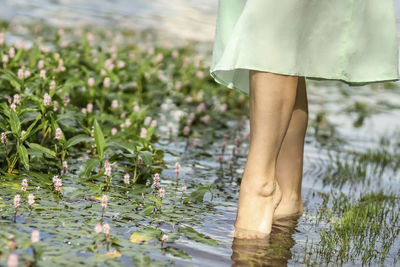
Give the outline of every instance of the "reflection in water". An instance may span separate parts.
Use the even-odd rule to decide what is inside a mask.
[[[232,245],[232,254],[231,258],[235,263],[231,266],[286,266],[288,261],[292,258],[291,248],[296,244],[292,236],[296,229],[300,216],[296,216],[296,217],[281,219],[274,221],[274,222],[270,236],[266,239],[240,239],[234,238]]]

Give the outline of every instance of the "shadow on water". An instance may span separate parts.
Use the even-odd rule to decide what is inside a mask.
[[[234,262],[233,266],[286,266],[288,262],[292,257],[291,249],[296,243],[292,236],[297,231],[296,229],[300,216],[295,217],[278,219],[274,222],[270,236],[266,239],[242,239],[234,238],[232,245],[232,253],[231,258]]]

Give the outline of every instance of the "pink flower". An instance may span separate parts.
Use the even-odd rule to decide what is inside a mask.
[[[97,223],[95,227],[95,230],[96,234],[100,234],[102,231],[102,225],[99,223]]]
[[[4,64],[8,63],[9,59],[9,56],[5,54],[5,56],[4,54],[2,60]]]
[[[107,176],[111,176],[111,165],[110,165],[108,160],[105,160],[105,175]]]
[[[227,109],[227,105],[225,102],[224,104],[220,106],[220,110],[221,112],[225,112]]]
[[[221,152],[224,153],[226,146],[226,140],[223,140],[221,148]]]
[[[41,59],[38,63],[38,68],[41,69],[44,67],[44,61],[42,60]]]
[[[157,125],[157,121],[156,120],[152,120],[151,125],[151,127],[155,127]]]
[[[31,206],[35,203],[34,196],[33,194],[29,194],[28,197],[28,202],[29,206]]]
[[[21,199],[19,194],[17,194],[16,196],[15,194],[14,201],[14,206],[16,210],[19,206],[20,204],[20,201]]]
[[[141,137],[142,138],[146,138],[147,134],[147,129],[145,128],[141,128],[140,138]]]
[[[9,54],[10,58],[14,58],[15,54],[15,50],[14,47],[10,47],[9,52]]]
[[[124,176],[124,182],[125,184],[129,184],[130,182],[130,176],[127,172]]]
[[[189,115],[189,119],[192,121],[193,121],[195,117],[195,113],[193,112],[192,111]]]
[[[139,154],[138,156],[138,167],[140,168],[142,164],[142,163],[143,162],[141,157]]]
[[[201,102],[203,103],[200,103],[197,107],[197,113],[201,113],[202,112],[206,109],[206,107],[205,103]]]
[[[103,195],[102,200],[102,209],[104,210],[106,208],[107,204],[107,199],[108,201],[107,195]]]
[[[115,135],[117,132],[117,128],[112,128],[111,133],[113,135]]]
[[[161,241],[161,245],[162,247],[164,243],[167,239],[168,241],[168,235],[164,234],[162,237]]]
[[[206,115],[202,117],[201,116],[201,121],[206,124],[209,124],[211,118],[208,114]]]
[[[7,261],[8,267],[17,267],[18,265],[18,256],[15,254],[11,254],[8,259],[8,263]]]
[[[28,186],[28,182],[27,179],[23,179],[21,184],[23,187],[27,187]]]
[[[29,70],[25,70],[24,74],[24,78],[28,78],[30,75],[30,71]]]
[[[41,70],[40,73],[40,77],[43,79],[45,79],[46,75],[46,70]]]
[[[18,94],[14,94],[13,99],[13,101],[16,103],[14,104],[19,104],[20,102],[20,95]]]
[[[180,167],[180,163],[178,162],[176,162],[175,166],[177,177],[179,175]]]
[[[125,126],[128,127],[132,124],[129,118],[127,118],[125,122]]]
[[[239,147],[241,143],[241,138],[238,134],[235,139],[235,143],[236,147]]]
[[[1,134],[1,141],[5,146],[7,143],[7,138],[5,133],[3,131]]]
[[[164,198],[165,194],[165,190],[164,186],[161,186],[160,191],[159,189],[159,194],[160,198]]]
[[[110,85],[110,78],[108,77],[106,77],[103,82],[103,86],[106,88],[108,88]]]
[[[44,95],[44,100],[43,102],[44,106],[49,106],[51,102],[51,98],[49,94],[46,92]]]
[[[21,67],[19,70],[18,68],[18,77],[21,81],[24,77],[24,71]]]
[[[32,243],[36,243],[39,242],[40,238],[40,234],[38,230],[36,229],[32,231],[31,239]]]
[[[184,135],[188,136],[190,132],[190,127],[186,125],[183,130]]]
[[[37,186],[36,189],[38,192],[40,190],[40,186]]]
[[[57,177],[59,176],[54,176],[58,178],[54,178],[53,176],[53,181],[55,190],[58,192],[60,192],[62,184],[62,180],[59,178]]]
[[[153,184],[155,188],[158,188],[159,186],[159,182],[160,178],[158,173],[155,173],[154,178]]]
[[[188,188],[186,186],[182,186],[181,191],[182,189],[182,193],[183,195],[186,190]]]
[[[104,223],[103,226],[103,233],[107,235],[109,234],[110,229],[110,225],[108,223]]]
[[[139,105],[137,104],[135,104],[134,107],[134,112],[138,112],[140,109]]]
[[[93,77],[90,77],[88,80],[88,84],[90,87],[94,86],[95,81]]]
[[[196,74],[197,78],[201,79],[204,78],[204,72],[202,71],[198,71]]]
[[[178,58],[179,54],[180,53],[176,50],[175,49],[172,53],[172,57],[175,59]]]
[[[10,108],[14,111],[16,111],[16,104],[13,102],[10,106]]]
[[[93,104],[92,103],[88,103],[87,106],[87,110],[90,114],[92,112],[93,108]]]
[[[199,138],[195,138],[193,142],[193,146],[196,147],[200,146],[199,145],[200,139]]]
[[[56,85],[56,83],[53,79],[50,84],[49,90],[51,91],[55,89]]]
[[[86,108],[82,108],[81,111],[83,114],[87,114],[87,112]]]
[[[112,103],[112,109],[117,109],[118,107],[118,100],[113,100]]]
[[[121,68],[125,67],[125,62],[121,60],[119,60],[117,66],[119,67],[117,68]]]
[[[59,128],[57,128],[56,131],[55,139],[60,140],[62,137],[62,130]]]
[[[64,169],[66,170],[68,168],[68,164],[67,161],[63,161],[62,164]]]
[[[64,106],[68,106],[66,105],[70,102],[70,98],[69,93],[65,93],[63,100]]]

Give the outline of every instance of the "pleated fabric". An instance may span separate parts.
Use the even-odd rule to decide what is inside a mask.
[[[338,80],[346,83],[351,86],[358,86],[376,82],[393,81],[400,80],[399,71],[399,46],[397,34],[395,12],[393,0],[219,0],[212,57],[212,61],[209,72],[216,82],[249,95],[249,69],[289,75],[304,76],[308,79],[323,80]]]

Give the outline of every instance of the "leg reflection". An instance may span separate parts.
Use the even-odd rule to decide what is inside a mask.
[[[274,220],[272,227],[272,230],[268,238],[244,239],[234,238],[232,245],[232,250],[233,252],[231,258],[234,262],[233,266],[286,266],[288,261],[292,256],[290,249],[296,244],[292,236],[296,229],[298,223],[298,219],[302,216],[297,215],[295,216],[287,217]]]

